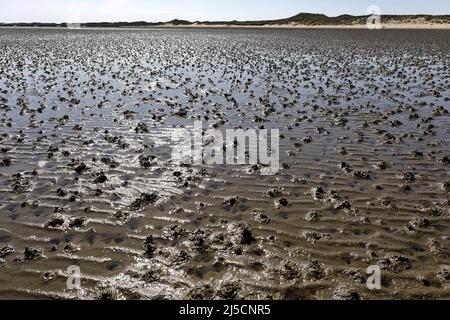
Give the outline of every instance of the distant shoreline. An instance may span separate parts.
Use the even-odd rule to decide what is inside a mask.
[[[298,15],[283,19],[264,20],[254,21],[191,21],[175,19],[167,22],[149,22],[145,21],[123,22],[83,22],[74,24],[88,30],[92,28],[101,29],[132,29],[167,28],[247,28],[298,29],[368,29],[366,22],[373,17],[380,17],[382,28],[387,29],[450,29],[450,15],[425,15],[421,14],[409,15],[390,15],[384,14],[380,16],[355,16],[346,14],[334,17],[330,17],[323,14],[311,13],[299,13]],[[71,23],[41,23],[37,22],[25,23],[16,22],[12,23],[0,23],[0,27],[35,27],[66,28]]]
[[[274,29],[368,29],[367,24],[345,25],[302,25],[298,24],[294,25],[287,24],[255,25],[245,25],[247,26],[229,24],[217,25],[197,24],[180,26],[176,25],[166,24],[158,27],[169,28],[251,28]],[[450,29],[450,24],[405,24],[394,24],[382,24],[382,29]]]
[[[181,25],[165,24],[152,26],[123,26],[119,27],[113,26],[84,27],[77,28],[61,26],[4,26],[0,25],[0,29],[39,29],[68,30],[137,30],[180,29],[285,29],[289,30],[314,29],[364,29],[368,29],[367,25],[363,24],[353,25],[275,25],[248,25],[218,24],[215,25],[203,24]],[[381,30],[412,30],[416,29],[425,30],[450,30],[450,24],[403,24],[382,24]]]

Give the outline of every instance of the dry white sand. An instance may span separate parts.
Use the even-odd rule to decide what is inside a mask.
[[[230,25],[226,24],[216,25],[199,24],[185,25],[181,25],[165,24],[160,27],[179,28],[266,28],[289,29],[368,29],[367,24],[349,25],[311,25],[289,24],[258,25]],[[390,23],[388,24],[381,24],[381,29],[450,29],[450,24],[435,24],[413,23]]]

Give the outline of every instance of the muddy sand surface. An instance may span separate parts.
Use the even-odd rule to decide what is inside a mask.
[[[450,68],[450,30],[395,30],[376,32],[365,30],[154,30],[144,31],[0,29],[0,298],[5,299],[380,299],[450,299]],[[205,129],[261,128],[281,130],[280,153],[282,168],[276,176],[262,176],[259,166],[199,166],[177,163],[171,159],[171,134],[177,127],[191,128],[195,119],[202,120]],[[382,269],[382,290],[367,290],[367,267],[375,265]],[[81,290],[67,290],[68,266],[81,267]]]

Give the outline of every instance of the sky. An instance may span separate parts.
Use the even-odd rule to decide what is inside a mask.
[[[193,21],[248,20],[257,20],[286,18],[301,12],[318,13],[334,16],[342,14],[365,15],[369,6],[376,5],[381,9],[381,14],[442,14],[450,15],[450,0],[0,0],[0,22],[10,23],[15,22],[81,22],[122,21],[146,21],[151,22],[168,21],[176,18]]]

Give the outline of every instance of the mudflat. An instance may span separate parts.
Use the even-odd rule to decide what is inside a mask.
[[[0,299],[328,299],[450,299],[450,99],[450,30],[345,30],[193,29],[125,30],[0,29]],[[202,120],[205,129],[280,129],[280,170],[277,175],[263,176],[258,165],[229,166],[181,164],[173,160],[171,136],[178,127],[191,128],[195,120]],[[370,291],[366,284],[370,265],[381,268],[382,289]],[[69,266],[77,266],[81,272],[81,288],[73,290],[67,287]]]

